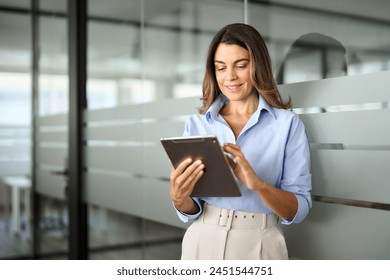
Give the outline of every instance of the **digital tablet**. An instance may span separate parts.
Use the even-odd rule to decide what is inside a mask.
[[[194,197],[239,197],[241,194],[235,180],[234,176],[216,136],[193,136],[189,137],[181,137],[161,138],[161,142],[170,160],[175,168],[184,160],[191,157],[194,161],[200,159],[205,165],[204,173],[195,186],[191,196]]]

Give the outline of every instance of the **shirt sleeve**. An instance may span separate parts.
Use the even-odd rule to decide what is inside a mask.
[[[193,200],[198,206],[200,210],[196,213],[194,214],[188,214],[178,210],[175,206],[173,206],[176,210],[177,214],[181,221],[182,221],[185,223],[191,222],[197,219],[201,214],[203,210],[202,206],[201,205],[200,200],[197,198],[192,198]]]
[[[290,192],[296,196],[298,204],[297,212],[293,220],[289,221],[283,220],[282,223],[287,224],[298,223],[304,220],[312,206],[311,194],[312,186],[312,181],[310,157],[310,148],[304,125],[298,116],[299,115],[294,114],[291,124],[285,150],[283,172],[280,188]]]

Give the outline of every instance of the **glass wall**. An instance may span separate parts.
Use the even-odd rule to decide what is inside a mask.
[[[302,90],[312,81],[390,71],[390,5],[385,1],[334,0],[330,1],[282,0],[263,1],[247,0],[88,0],[87,108],[84,112],[84,199],[89,209],[89,250],[91,259],[176,259],[180,257],[181,240],[186,226],[178,220],[169,199],[169,163],[159,143],[159,137],[183,134],[183,120],[200,106],[201,89],[207,48],[215,32],[230,22],[246,22],[256,27],[265,38],[273,61],[275,77],[283,90],[288,92],[288,86],[303,82]],[[66,258],[68,243],[67,179],[69,90],[68,59],[67,0],[39,0],[39,37],[31,39],[31,0],[0,1],[0,143],[0,258],[26,257],[31,254],[31,230],[29,224],[30,194],[28,190],[31,158],[31,40],[36,39],[39,44],[37,117],[35,130],[37,137],[35,146],[37,178],[36,190],[39,197],[39,250],[45,258]],[[325,104],[300,102],[297,94],[297,104],[314,104],[317,108],[295,108],[298,113],[312,113],[333,110],[387,110],[389,101],[381,95],[378,100],[358,105],[331,103],[324,109]],[[17,193],[19,198],[17,205],[12,204],[12,184],[5,182],[7,176],[22,178],[26,188]]]
[[[168,99],[195,96],[200,97],[204,62],[208,45],[215,31],[232,20],[243,21],[243,3],[231,1],[115,1],[108,4],[104,1],[89,1],[88,54],[88,87],[87,138],[86,156],[88,169],[86,176],[87,200],[91,207],[90,221],[101,221],[96,228],[92,228],[90,234],[92,258],[110,258],[110,248],[123,247],[121,257],[126,258],[176,259],[180,257],[180,248],[183,226],[177,221],[167,222],[163,215],[167,210],[171,221],[174,213],[170,204],[164,205],[168,194],[166,178],[168,173],[164,174],[165,178],[155,178],[152,171],[146,179],[150,166],[147,160],[150,150],[159,150],[153,134],[160,117],[157,113],[156,119],[143,123],[151,117],[147,112],[150,105]],[[218,10],[232,16],[228,18],[222,17],[208,20]],[[160,191],[163,197],[157,204],[149,205],[149,199],[154,198]],[[152,192],[151,185],[162,184]],[[104,185],[110,181],[110,187]]]
[[[284,84],[388,70],[389,57],[386,48],[389,30],[386,18],[379,19],[374,13],[364,14],[360,11],[351,11],[345,1],[342,7],[324,6],[320,1],[313,1],[309,4],[303,1],[247,1],[146,1],[113,1],[109,6],[101,1],[89,1],[88,86],[88,111],[86,115],[86,155],[88,170],[86,174],[86,199],[93,211],[90,220],[100,221],[98,228],[90,233],[90,248],[94,253],[92,258],[111,258],[113,248],[122,248],[120,256],[127,258],[178,258],[180,254],[180,239],[186,226],[177,221],[169,201],[169,168],[161,162],[165,158],[157,140],[168,133],[180,135],[183,130],[183,119],[196,111],[199,102],[207,48],[216,31],[227,23],[247,21],[259,29],[266,39],[273,60],[275,73],[279,83]],[[356,32],[361,29],[375,31],[376,37],[363,43]],[[109,231],[111,238],[105,238]]]
[[[30,135],[31,131],[31,76],[30,72],[31,62],[31,48],[30,17],[24,12],[27,5],[26,1],[0,1],[0,124],[0,259],[7,258],[19,258],[28,257],[31,253],[30,199],[31,195],[30,168],[31,159],[30,155],[31,147]]]
[[[350,75],[364,74],[390,70],[390,54],[389,50],[390,38],[390,18],[388,14],[382,11],[390,9],[390,4],[383,1],[372,1],[365,3],[358,1],[304,1],[300,0],[292,1],[277,0],[273,1],[249,1],[249,22],[261,31],[267,41],[274,64],[276,78],[278,83],[292,83]]]
[[[37,224],[39,228],[38,235],[39,244],[37,244],[38,254],[44,258],[66,258],[68,249],[68,219],[67,196],[68,118],[69,105],[68,100],[68,87],[69,83],[68,74],[68,42],[66,1],[51,1],[39,1],[39,15],[38,22],[39,30],[38,47],[39,45],[37,109],[36,132],[37,137],[35,146],[36,152],[36,191],[39,196]]]
[[[120,201],[119,196],[124,195],[123,191],[116,190],[116,179],[126,182],[131,176],[125,172],[126,167],[123,161],[116,148],[122,149],[119,153],[129,154],[127,146],[131,143],[125,139],[118,139],[106,134],[106,130],[120,128],[124,123],[132,120],[119,120],[112,116],[98,118],[88,115],[87,142],[85,147],[88,171],[86,175],[87,186],[87,193],[92,192],[86,197],[89,204],[89,246],[91,259],[143,259],[143,222],[139,215],[132,215],[116,203],[107,203],[107,201]],[[88,59],[87,104],[89,111],[103,112],[110,108],[116,108],[135,103],[140,103],[144,97],[140,95],[143,85],[142,76],[140,14],[141,1],[89,1],[88,10]],[[100,186],[95,181],[104,181],[103,192],[95,188]],[[93,131],[102,132],[102,136],[89,136]],[[112,157],[117,157],[116,161],[111,161]],[[118,161],[123,164],[115,165]],[[104,159],[109,156],[109,160]]]

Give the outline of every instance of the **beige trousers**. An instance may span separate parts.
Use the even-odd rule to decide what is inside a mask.
[[[232,259],[238,260],[253,259],[257,260],[278,259],[288,259],[288,253],[284,237],[278,225],[278,218],[274,215],[269,215],[261,213],[252,213],[230,210],[216,207],[206,204],[204,207],[202,215],[188,228],[183,238],[181,259]]]

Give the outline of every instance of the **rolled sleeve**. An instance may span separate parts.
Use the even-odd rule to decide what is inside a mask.
[[[299,223],[303,221],[309,212],[309,210],[311,207],[311,200],[310,202],[304,197],[299,195],[295,195],[297,199],[298,203],[298,209],[296,214],[294,217],[291,221],[284,220],[283,218],[282,223],[282,224],[289,225],[295,223]]]
[[[283,178],[280,185],[281,189],[288,191],[296,196],[298,204],[298,208],[295,217],[290,221],[282,221],[283,224],[287,224],[298,223],[304,220],[312,206],[311,194],[312,186],[312,182],[310,154],[310,146],[306,135],[304,126],[300,119],[295,115],[291,128],[285,152],[285,158]]]
[[[283,180],[281,188],[294,194],[297,199],[298,204],[298,208],[295,216],[291,221],[283,220],[282,223],[285,224],[299,223],[304,220],[312,206],[311,191],[311,179],[312,177],[310,173],[309,175],[301,176],[300,177],[286,180]]]
[[[199,200],[200,199],[196,199],[192,198],[194,202],[198,205],[199,209],[200,209],[199,212],[198,212],[194,214],[188,214],[183,212],[179,210],[173,205],[173,206],[175,209],[180,220],[184,222],[185,223],[192,222],[198,218],[201,214],[203,209]]]

